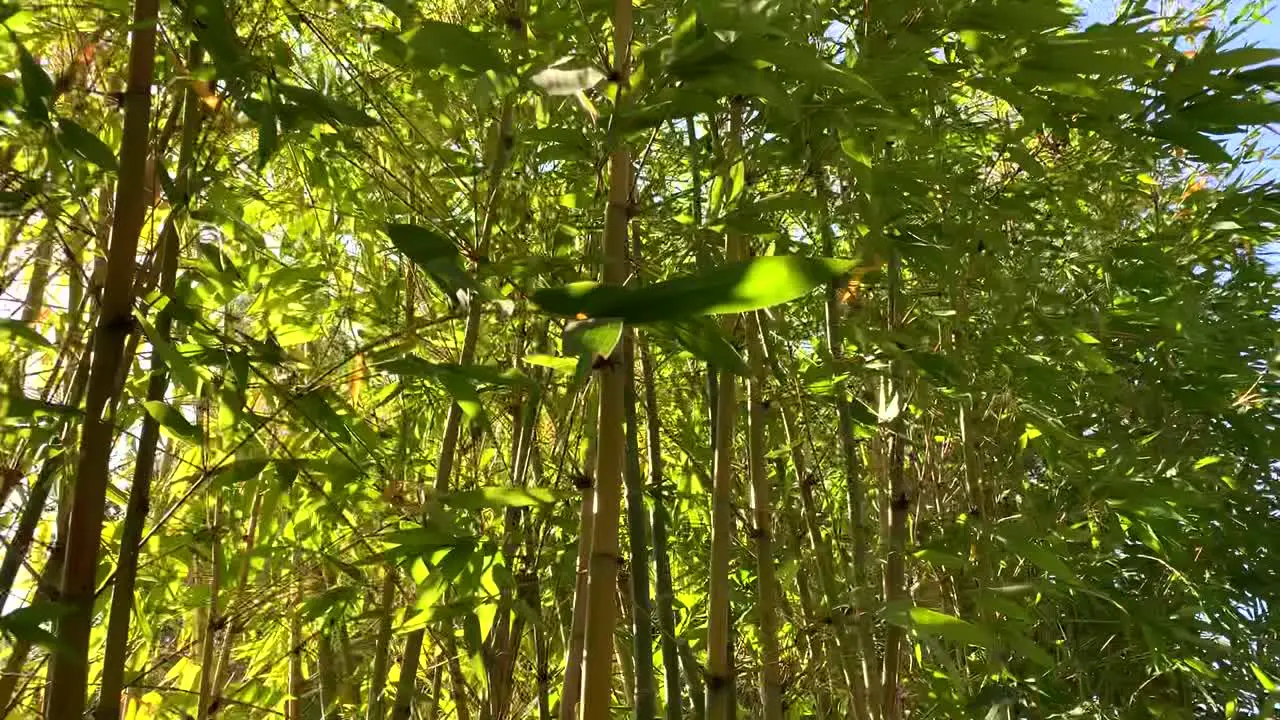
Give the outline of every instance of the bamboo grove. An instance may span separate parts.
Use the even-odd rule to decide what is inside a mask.
[[[1263,5],[1124,3],[1105,25],[1053,0],[95,0],[0,3],[0,541],[0,718],[458,720],[1052,718],[1265,718],[1280,701],[1276,457],[1280,295],[1268,253],[1280,215],[1280,190],[1259,167],[1280,112],[1280,53],[1241,40],[1267,11]]]

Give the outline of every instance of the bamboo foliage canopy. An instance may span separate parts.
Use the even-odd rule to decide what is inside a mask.
[[[1280,639],[1271,606],[1280,591],[1275,468],[1280,381],[1280,277],[1269,258],[1280,214],[1269,141],[1280,122],[1280,52],[1250,42],[1270,9],[1262,2],[1125,3],[1105,18],[1057,0],[613,0],[100,0],[0,4],[0,718],[433,720],[802,719],[1269,718],[1280,701]]]

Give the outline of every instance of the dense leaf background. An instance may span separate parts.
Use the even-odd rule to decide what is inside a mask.
[[[1280,355],[1277,272],[1267,260],[1280,216],[1271,139],[1280,123],[1280,50],[1264,4],[1126,3],[1104,21],[1053,0],[622,1],[183,0],[137,23],[149,0],[0,4],[0,540],[0,717],[53,719],[67,696],[101,718],[573,718],[565,697],[585,593],[597,468],[623,470],[615,626],[585,630],[611,636],[615,716],[717,719],[719,691],[741,718],[1264,718],[1280,703],[1280,636],[1270,608],[1280,590],[1275,473]],[[128,150],[130,42],[157,31],[143,144]],[[102,541],[68,545],[74,499],[95,481],[104,484]],[[625,285],[601,275],[608,212],[625,219]],[[128,197],[145,209],[134,262],[116,261]],[[708,627],[728,617],[730,678],[717,678]],[[106,474],[80,462],[93,427],[110,433]],[[612,372],[625,376],[625,406],[616,414],[598,389]],[[621,73],[612,43],[626,7],[634,38]],[[103,361],[102,334],[123,336],[119,373]],[[728,574],[711,562],[712,537],[729,538]],[[97,588],[81,615],[73,598],[76,581]],[[84,682],[64,684],[59,663],[88,669]],[[106,317],[117,286],[132,317]],[[726,467],[729,505],[712,498]],[[632,177],[609,168],[625,148]],[[68,628],[87,620],[87,651]]]

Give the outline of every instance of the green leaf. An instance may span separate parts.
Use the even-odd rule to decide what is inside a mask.
[[[564,327],[563,342],[566,353],[574,355],[588,354],[592,357],[599,356],[606,357],[610,356],[622,337],[623,326],[621,322],[604,319],[572,320]]]
[[[1271,48],[1249,47],[1245,47],[1211,53],[1202,53],[1196,56],[1196,60],[1205,64],[1212,69],[1237,69],[1269,62],[1280,58],[1280,50]]]
[[[1054,669],[1057,665],[1055,659],[1038,644],[1025,634],[1005,625],[1000,632],[1001,639],[1009,645],[1016,653],[1042,667],[1046,669]]]
[[[1161,122],[1152,126],[1152,132],[1155,137],[1165,140],[1190,152],[1194,157],[1203,162],[1212,163],[1228,163],[1232,161],[1232,157],[1215,141],[1189,126],[1186,122],[1174,119]]]
[[[345,125],[355,127],[375,127],[379,122],[361,110],[343,101],[325,95],[312,89],[283,83],[279,83],[276,87],[281,96],[305,109],[318,118],[335,125]]]
[[[478,291],[480,287],[472,277],[462,269],[462,257],[456,245],[442,235],[428,228],[411,224],[389,224],[387,232],[397,250],[421,268],[436,285],[450,298],[454,298],[459,291]]]
[[[103,169],[113,171],[117,169],[117,160],[114,151],[94,134],[73,121],[64,118],[59,120],[57,138],[61,144],[78,156]]]
[[[1220,456],[1206,456],[1201,458],[1194,463],[1193,468],[1197,470],[1201,469],[1207,466],[1221,462],[1223,458]]]
[[[0,617],[0,629],[17,640],[28,642],[60,652],[63,647],[53,633],[43,627],[44,623],[51,623],[64,616],[71,610],[66,604],[46,601],[20,608]]]
[[[927,608],[916,607],[885,608],[886,619],[891,623],[911,629],[920,634],[932,637],[937,637],[955,642],[986,647],[992,644],[991,636],[982,628],[957,617]]]
[[[273,102],[262,103],[262,110],[258,119],[258,142],[256,151],[258,171],[263,170],[279,148],[279,141],[278,120]]]
[[[135,309],[134,314],[135,320],[143,331],[152,347],[153,351],[158,354],[168,369],[171,377],[178,384],[189,394],[197,395],[200,389],[200,375],[191,362],[174,348],[170,343],[160,336],[159,332],[151,325],[143,315],[141,309]],[[167,311],[163,308],[161,312]]]
[[[570,493],[539,488],[483,487],[476,489],[446,493],[439,496],[440,501],[446,505],[462,509],[474,510],[505,507],[524,507],[549,504],[570,496]]]
[[[271,462],[265,459],[241,459],[222,465],[211,476],[211,480],[217,483],[231,486],[242,484],[259,476]]]
[[[10,35],[17,48],[26,112],[29,119],[39,124],[46,124],[49,119],[49,102],[54,90],[53,81],[45,70],[33,57],[11,30]]]
[[[963,373],[956,365],[953,359],[945,354],[930,352],[922,350],[913,350],[908,353],[910,358],[938,387],[957,388],[964,385]]]
[[[789,256],[765,256],[746,261],[734,263],[697,275],[687,276],[636,288],[604,286],[593,283],[577,283],[562,287],[538,290],[533,295],[532,300],[545,311],[560,315],[615,319],[634,324],[688,319],[707,315],[746,312],[785,303],[803,296],[819,286],[847,274],[854,268],[854,260]]]
[[[859,398],[851,398],[846,402],[852,418],[854,422],[867,426],[877,426],[880,422],[880,417],[876,410],[867,405],[864,401]]]
[[[186,419],[179,410],[161,401],[147,401],[142,404],[151,417],[174,436],[197,444],[201,442],[202,436],[200,428]]]
[[[408,355],[384,362],[377,362],[378,366],[390,372],[401,376],[429,378],[440,384],[453,398],[468,417],[478,416],[482,409],[479,392],[481,386],[512,386],[525,385],[530,381],[527,376],[510,367],[432,363],[412,355]]]
[[[964,569],[968,564],[966,560],[960,556],[933,549],[926,548],[914,552],[913,556],[919,560],[941,567],[958,570]]]
[[[304,618],[313,619],[320,618],[336,611],[340,611],[357,600],[359,596],[359,588],[347,586],[337,586],[330,588],[315,596],[310,597],[302,603],[300,610]]]
[[[477,364],[466,365],[447,363],[433,363],[411,354],[407,354],[390,360],[374,360],[377,366],[397,375],[414,377],[437,378],[443,375],[453,375],[464,378],[477,385],[505,386],[506,387],[525,386],[530,383],[528,376],[508,366]]]
[[[445,66],[475,74],[481,74],[487,71],[502,71],[506,69],[506,63],[486,35],[474,32],[459,25],[431,20],[424,20],[416,27],[403,34],[401,38],[409,49],[409,60],[418,66],[427,69]]]
[[[15,217],[20,216],[43,189],[43,183],[33,178],[26,178],[19,184],[17,189],[0,191],[0,217]]]
[[[378,0],[379,3],[386,7],[399,18],[402,23],[408,23],[415,15],[412,4],[406,0]]]
[[[0,338],[8,338],[25,342],[38,347],[53,347],[53,343],[44,337],[31,326],[21,321],[12,319],[0,319]]]
[[[1033,34],[1048,30],[1068,27],[1075,19],[1071,13],[1057,3],[1038,2],[1034,0],[986,0],[964,7],[952,20],[955,30],[979,30],[1002,34]]]
[[[244,55],[235,32],[236,25],[232,21],[225,4],[224,0],[192,0],[188,6],[190,15],[192,31],[213,60],[215,66],[221,76],[228,79],[241,77],[245,69]]]
[[[1209,129],[1230,130],[1249,126],[1270,124],[1280,122],[1280,102],[1261,102],[1216,96],[1187,106],[1174,113],[1176,119],[1198,129]]]
[[[4,410],[0,413],[0,417],[15,418],[32,418],[44,415],[75,415],[80,414],[80,410],[67,405],[49,402],[36,398],[28,397],[20,392],[11,392],[0,398],[0,406]]]
[[[878,91],[865,79],[845,68],[833,64],[815,54],[810,44],[774,40],[767,42],[751,42],[741,41],[734,44],[733,51],[735,55],[753,60],[757,59],[767,61],[795,79],[821,87],[836,87],[851,93],[876,100],[884,100]]]
[[[1263,687],[1266,692],[1270,693],[1274,693],[1280,690],[1280,686],[1263,671],[1260,666],[1255,663],[1249,662],[1250,668],[1255,677]]]
[[[1046,572],[1072,583],[1078,582],[1077,576],[1059,555],[1029,539],[1021,537],[1014,533],[1006,533],[999,536],[1010,551],[1037,566]]]
[[[673,341],[695,357],[716,367],[744,377],[749,374],[749,368],[739,352],[729,340],[721,328],[713,321],[707,318],[693,318],[688,320],[653,323],[645,327],[647,332]]]
[[[562,357],[543,354],[532,354],[524,356],[524,362],[531,365],[547,368],[558,374],[572,374],[577,366],[577,360],[573,358]]]

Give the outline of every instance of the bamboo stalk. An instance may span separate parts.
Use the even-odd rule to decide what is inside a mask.
[[[303,595],[300,575],[294,584],[294,597],[289,619],[290,650],[288,668],[288,695],[285,712],[286,720],[303,720],[302,703],[304,679],[302,664],[303,645],[301,612]],[[300,561],[300,552],[296,546],[293,552],[293,567],[298,568]]]
[[[714,459],[711,522],[710,583],[708,618],[708,667],[706,708],[709,720],[729,720],[736,712],[733,696],[733,671],[731,665],[730,607],[730,564],[732,551],[735,435],[738,409],[736,379],[729,369],[717,369],[714,427]],[[729,262],[744,260],[747,256],[740,233],[731,231],[726,234],[725,260]],[[728,135],[731,145],[725,153],[731,161],[739,154],[740,120],[739,109],[735,107],[730,113],[732,128]],[[724,328],[731,333],[738,327],[738,318],[729,318],[724,321]]]
[[[247,589],[252,555],[255,546],[258,525],[260,521],[263,493],[260,491],[255,493],[250,511],[248,525],[244,537],[245,544],[237,574],[236,597],[241,597]],[[229,623],[223,627],[223,638],[216,666],[217,670],[214,679],[212,703],[218,705],[230,674],[230,656],[237,629]],[[210,715],[215,714],[211,708]]]
[[[619,558],[618,543],[619,511],[625,447],[623,422],[627,371],[618,347],[597,371],[600,391],[598,422],[598,452],[595,470],[594,508],[588,573],[581,711],[584,720],[609,717],[613,676],[613,640],[617,619],[615,592]],[[626,259],[633,169],[630,153],[621,135],[610,137],[613,145],[610,160],[609,198],[604,230],[602,280],[608,285],[622,285],[627,277]],[[617,84],[616,110],[625,107],[629,93],[632,32],[632,0],[616,0],[613,13],[614,39],[613,77]]]
[[[58,623],[58,639],[64,650],[52,656],[49,689],[49,715],[56,718],[78,719],[84,714],[89,670],[89,644],[97,568],[115,428],[103,412],[113,398],[125,340],[131,331],[136,253],[147,203],[144,191],[149,138],[158,0],[135,0],[133,17],[116,198],[106,276],[94,345],[78,471],[72,494],[69,535],[60,598],[68,610]]]
[[[393,566],[387,565],[384,569],[384,574],[379,603],[381,613],[378,619],[373,662],[370,675],[370,687],[366,716],[366,720],[382,720],[384,713],[386,675],[391,642],[393,614],[393,607],[395,599],[396,573]]]
[[[450,629],[439,639],[446,655],[455,712],[457,720],[470,720],[469,701],[465,679],[462,673],[454,635],[451,629]]]
[[[209,527],[211,536],[210,601],[208,612],[208,624],[202,637],[200,656],[199,703],[197,707],[197,720],[208,720],[210,711],[215,676],[217,672],[215,657],[217,631],[222,621],[219,598],[221,586],[220,580],[223,562],[222,539],[222,500],[220,496],[216,499]]]
[[[129,499],[120,535],[120,550],[108,619],[101,684],[101,697],[95,717],[99,720],[117,720],[120,715],[120,693],[123,686],[126,657],[140,549],[139,544],[150,507],[151,489],[161,428],[155,418],[148,414],[144,418],[138,445]],[[180,146],[178,177],[179,194],[185,197],[189,189],[189,177],[201,116],[195,92],[189,88],[185,94],[184,126]],[[180,239],[177,227],[178,212],[176,208],[166,219],[160,235],[160,292],[166,296],[172,295],[176,284]],[[147,401],[163,402],[169,389],[169,370],[157,352],[153,354],[151,372],[147,390]],[[166,343],[172,340],[172,314],[162,309],[155,321],[156,332]],[[192,42],[188,54],[188,66],[197,67],[202,53],[197,44]]]
[[[900,361],[894,361],[894,375],[891,390],[897,397],[899,412],[891,425],[890,454],[888,471],[889,489],[889,520],[884,588],[885,603],[892,605],[906,600],[905,571],[906,523],[912,500],[908,497],[905,475],[906,409],[905,386]],[[882,699],[882,715],[885,720],[899,720],[902,710],[898,690],[902,646],[905,636],[905,628],[891,623],[886,633],[885,640]],[[888,321],[891,331],[900,324],[901,265],[898,256],[895,252],[890,255]]]
[[[854,700],[855,713],[859,706],[856,699],[861,689],[862,678],[857,667],[857,654],[854,641],[844,613],[838,611],[843,602],[834,568],[834,553],[822,531],[813,489],[818,480],[807,471],[807,463],[798,437],[799,427],[790,406],[780,402],[777,417],[781,419],[782,440],[789,451],[796,489],[801,502],[799,526],[802,530],[806,548],[814,563],[819,587],[827,604],[819,616],[825,625],[830,623],[841,677]],[[760,321],[765,353],[773,375],[781,385],[786,377],[776,351],[770,345],[766,317],[761,313]]]
[[[341,702],[339,690],[339,672],[337,656],[334,646],[334,629],[331,620],[326,620],[323,628],[317,637],[317,672],[320,687],[319,700],[320,717],[324,720],[338,720],[341,716]]]
[[[56,599],[58,590],[57,584],[60,578],[65,556],[68,513],[60,508],[56,522],[56,536],[37,586],[33,604]],[[10,653],[0,677],[0,720],[4,720],[17,707],[18,699],[15,695],[22,668],[33,646],[30,640],[17,640],[10,649]]]
[[[678,643],[681,660],[689,686],[692,710],[692,716],[694,720],[705,720],[706,716],[705,693],[705,688],[703,667],[698,661],[687,640],[679,638]]]
[[[872,637],[870,623],[865,611],[866,601],[864,597],[868,556],[868,545],[865,521],[865,492],[858,464],[848,390],[842,385],[836,402],[841,464],[846,483],[847,511],[853,541],[852,580],[853,637],[849,642],[856,651],[862,671],[853,677],[851,689],[854,696],[855,714],[861,720],[872,720],[876,717],[879,680],[874,641]],[[824,313],[824,334],[828,357],[834,367],[839,367],[843,360],[844,349],[841,331],[841,317],[836,285],[832,283],[828,290]],[[822,223],[823,253],[829,256],[834,255],[834,233],[829,221]],[[818,191],[820,198],[829,195],[824,174],[819,173]]]
[[[664,671],[665,720],[679,720],[683,709],[678,649],[675,634],[674,592],[668,546],[666,492],[661,451],[661,434],[652,353],[646,342],[639,340],[646,417],[647,449],[650,493],[653,506],[651,517],[655,563],[657,616],[659,628],[659,638]]]
[[[440,663],[436,663],[432,671],[432,682],[431,701],[429,710],[425,716],[430,720],[435,720],[439,715],[441,703],[442,681],[442,671],[443,667]]]
[[[634,375],[636,338],[633,330],[628,329],[623,336],[623,363],[626,374],[625,402],[626,444],[627,460],[624,474],[627,490],[627,511],[631,558],[630,567],[633,652],[636,682],[633,710],[636,720],[652,720],[657,715],[653,657],[652,618],[649,578],[649,540],[640,464],[639,431],[636,407],[637,400]]]
[[[765,381],[764,350],[758,313],[746,314],[748,358],[750,374],[748,381],[749,427],[748,439],[749,469],[754,540],[757,559],[757,609],[759,616],[759,638],[761,646],[761,664],[760,692],[764,720],[781,720],[783,715],[781,677],[778,641],[778,610],[773,534],[773,512],[770,485],[766,465],[766,400],[763,386]]]
[[[536,682],[536,698],[538,710],[538,720],[551,720],[552,714],[550,699],[550,679],[549,640],[545,624],[545,613],[539,612],[540,617],[543,621],[536,624],[533,629],[533,637],[535,656]],[[535,601],[533,609],[540,611],[542,606],[538,601],[541,596],[536,569],[531,580],[535,585],[531,593]]]
[[[579,534],[573,607],[566,653],[564,682],[561,695],[559,720],[576,720],[576,709],[580,700],[582,675],[582,660],[585,644],[587,589],[590,553],[590,539],[592,535],[594,494],[588,480],[583,483],[579,523]]]
[[[414,690],[419,661],[422,652],[424,632],[412,632],[407,636],[402,659],[400,665],[400,673],[396,696],[391,715],[391,720],[409,720],[413,708]]]

